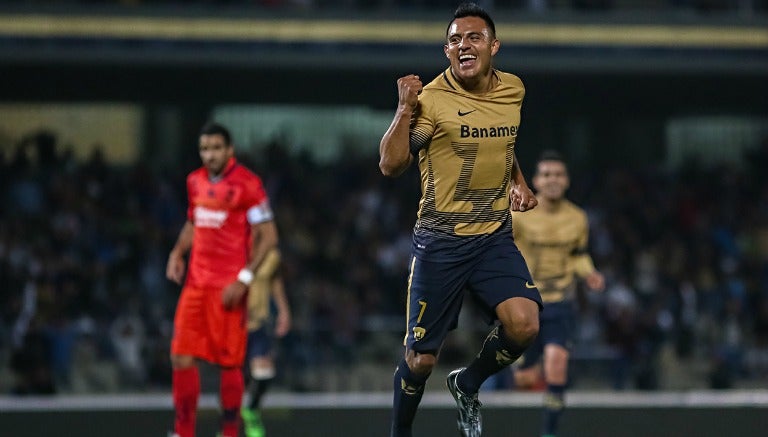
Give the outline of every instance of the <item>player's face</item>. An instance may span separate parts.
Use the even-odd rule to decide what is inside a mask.
[[[218,134],[206,135],[200,135],[199,150],[201,161],[208,171],[210,176],[217,176],[221,174],[225,167],[228,161],[233,155],[233,148],[231,144],[227,144],[223,136]]]
[[[452,71],[457,78],[464,81],[475,81],[489,74],[492,67],[492,58],[498,50],[500,43],[492,34],[483,18],[470,16],[455,19],[448,29],[447,42],[443,50],[450,61]]]
[[[550,161],[542,161],[538,164],[536,173],[533,179],[533,183],[538,195],[549,200],[557,200],[562,199],[569,185],[569,179],[566,167],[564,163],[559,161],[552,160]]]

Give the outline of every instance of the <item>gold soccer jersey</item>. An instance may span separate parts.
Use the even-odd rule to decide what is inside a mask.
[[[419,105],[411,127],[410,140],[411,153],[418,154],[418,162],[421,175],[422,197],[420,201],[416,228],[456,236],[489,234],[499,229],[509,218],[509,201],[508,194],[511,171],[513,167],[515,141],[520,121],[520,111],[525,91],[521,80],[515,75],[493,70],[499,84],[487,94],[475,95],[461,88],[449,68],[424,87],[419,97]]]
[[[249,331],[253,331],[259,329],[264,321],[269,317],[269,308],[272,290],[272,280],[276,273],[280,262],[280,254],[277,249],[273,249],[268,252],[255,273],[254,279],[250,285],[247,300],[247,305],[248,317],[247,326]]]
[[[526,261],[537,286],[545,303],[556,302],[573,298],[576,287],[576,278],[586,276],[594,270],[594,266],[587,252],[588,236],[588,225],[586,213],[573,203],[564,199],[554,213],[546,210],[541,206],[526,212],[513,212],[513,227],[515,240]]]

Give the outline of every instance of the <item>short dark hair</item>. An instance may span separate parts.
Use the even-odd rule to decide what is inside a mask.
[[[459,5],[455,11],[453,17],[449,23],[446,32],[446,36],[447,36],[451,26],[456,19],[467,17],[477,17],[481,18],[485,21],[491,32],[491,36],[495,38],[496,34],[496,31],[494,22],[486,10],[475,3],[471,2],[466,2]]]
[[[560,162],[565,165],[567,164],[565,159],[563,155],[559,152],[551,149],[545,149],[540,155],[538,161],[537,159],[537,164],[546,161],[555,161]]]
[[[231,136],[229,130],[221,124],[212,121],[208,122],[201,128],[200,135],[221,135],[224,139],[226,145],[231,145]]]

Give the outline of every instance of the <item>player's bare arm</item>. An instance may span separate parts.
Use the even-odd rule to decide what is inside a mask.
[[[418,76],[411,74],[398,79],[397,83],[398,89],[398,106],[393,121],[383,136],[380,145],[380,161],[379,166],[383,175],[394,177],[401,175],[408,167],[413,159],[410,152],[410,127],[411,119],[416,111],[418,104],[418,96],[423,86]]]
[[[251,234],[253,239],[253,243],[250,261],[244,268],[251,272],[255,272],[270,250],[276,247],[278,242],[278,236],[275,222],[270,220],[265,222],[258,223],[251,226]],[[225,287],[222,297],[223,304],[227,308],[233,308],[242,300],[246,293],[248,284],[239,279]]]
[[[188,220],[184,225],[174,246],[169,255],[166,271],[166,278],[180,285],[184,277],[186,262],[184,256],[188,253],[191,248],[194,234],[194,225]]]
[[[519,164],[516,156],[513,157],[513,168],[511,174],[511,180],[509,196],[510,198],[510,207],[512,211],[527,211],[533,209],[538,205],[538,201],[532,191],[528,186]]]
[[[268,252],[277,247],[278,241],[278,234],[275,222],[271,220],[264,222],[258,223],[251,226],[251,230],[253,238],[252,252],[250,260],[246,268],[252,271],[256,271],[265,258]]]
[[[285,285],[280,275],[276,275],[272,280],[272,298],[275,303],[277,310],[277,314],[274,333],[277,338],[282,338],[290,331],[292,322],[291,317],[290,305],[289,305],[285,290]]]
[[[587,252],[586,248],[588,243],[589,230],[587,221],[585,219],[583,227],[583,231],[580,238],[580,244],[584,249],[578,251],[572,263],[576,274],[579,278],[583,278],[584,282],[591,291],[600,292],[604,290],[605,286],[605,279],[602,273],[597,270],[591,257]]]

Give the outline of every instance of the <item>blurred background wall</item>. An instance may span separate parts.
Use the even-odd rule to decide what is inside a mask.
[[[209,118],[226,123],[234,133],[238,156],[264,177],[277,217],[295,329],[280,345],[278,386],[286,392],[388,390],[392,368],[401,352],[406,265],[419,190],[416,169],[393,181],[378,173],[378,140],[390,122],[396,102],[396,78],[412,72],[429,81],[447,66],[442,50],[444,31],[457,2],[433,0],[89,1],[5,1],[0,7],[0,393],[109,393],[166,391],[170,388],[169,341],[178,287],[164,279],[166,257],[185,219],[184,175],[198,166],[197,130]],[[768,3],[764,0],[499,0],[481,2],[493,12],[502,46],[495,65],[522,78],[527,88],[517,152],[527,176],[542,149],[558,149],[571,161],[572,199],[586,208],[591,218],[591,253],[609,281],[604,294],[580,294],[580,317],[573,359],[574,389],[657,390],[768,388]],[[475,352],[486,329],[470,308],[446,346],[441,364],[450,367]],[[498,375],[491,388],[509,389],[508,375]]]

